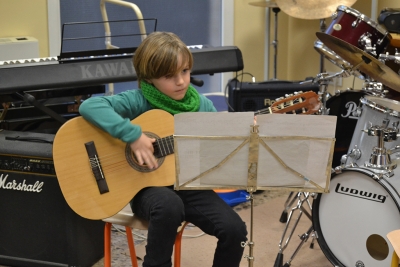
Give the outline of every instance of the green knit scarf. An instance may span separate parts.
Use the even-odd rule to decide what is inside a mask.
[[[155,87],[151,84],[141,80],[140,85],[141,89],[144,96],[149,102],[153,108],[161,109],[166,111],[172,114],[172,115],[184,112],[195,112],[199,110],[200,104],[200,98],[199,94],[195,88],[190,84],[186,94],[182,100],[175,100],[169,97],[161,92]]]

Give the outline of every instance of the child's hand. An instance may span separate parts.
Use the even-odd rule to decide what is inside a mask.
[[[146,165],[148,168],[153,169],[158,167],[158,164],[156,159],[154,156],[154,151],[153,144],[156,140],[154,138],[150,138],[144,134],[142,132],[142,135],[134,142],[130,144],[130,147],[134,154],[137,160],[140,165]]]

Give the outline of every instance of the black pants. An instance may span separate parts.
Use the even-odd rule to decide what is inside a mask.
[[[136,195],[131,204],[132,210],[139,216],[149,221],[149,225],[146,250],[143,267],[168,267],[172,266],[171,260],[177,229],[183,221],[187,221],[195,225],[205,233],[216,237],[218,240],[213,262],[213,267],[238,267],[242,258],[244,248],[241,243],[247,241],[247,232],[245,224],[237,213],[227,204],[212,190],[184,190],[176,191],[171,187],[153,187],[143,189]]]

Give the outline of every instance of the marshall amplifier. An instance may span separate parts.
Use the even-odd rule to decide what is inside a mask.
[[[295,92],[304,91],[302,92],[311,91],[318,93],[320,87],[316,84],[300,84],[299,82],[283,81],[268,81],[256,83],[240,82],[236,79],[233,79],[228,82],[228,101],[230,106],[228,111],[234,112],[257,111],[271,106],[277,98],[285,97],[285,94],[292,94]]]
[[[88,220],[81,217],[72,211],[67,204],[62,194],[55,174],[52,156],[52,142],[54,135],[50,134],[10,131],[2,130],[0,136],[0,265],[28,267],[64,266],[77,267],[91,266],[103,257],[104,232],[104,223],[100,221]]]

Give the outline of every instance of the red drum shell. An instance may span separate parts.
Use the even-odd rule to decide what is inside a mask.
[[[360,43],[360,39],[364,36],[368,34],[371,41],[371,45],[376,47],[374,57],[378,58],[380,54],[384,52],[385,49],[390,42],[391,38],[390,34],[381,26],[356,10],[343,6],[339,6],[333,16],[333,19],[330,25],[325,32],[327,34],[342,40],[364,51],[364,45]]]

